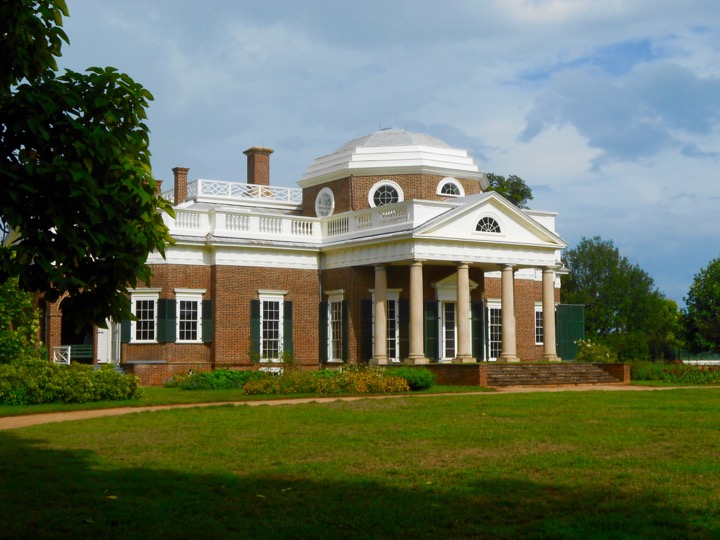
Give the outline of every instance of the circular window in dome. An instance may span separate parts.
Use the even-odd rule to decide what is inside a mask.
[[[315,204],[315,208],[316,216],[321,218],[330,216],[334,211],[335,200],[334,195],[331,189],[327,187],[321,189],[316,197]]]
[[[404,201],[404,194],[399,185],[391,181],[387,180],[379,182],[373,186],[368,195],[368,200],[371,207],[377,207]]]

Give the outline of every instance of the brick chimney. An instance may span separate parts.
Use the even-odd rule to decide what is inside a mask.
[[[178,205],[186,201],[187,195],[187,180],[189,168],[180,167],[176,167],[172,169],[174,176],[174,205]]]
[[[270,185],[270,154],[274,152],[271,148],[253,147],[243,152],[247,157],[247,184],[263,185],[267,186]]]
[[[159,179],[155,179],[156,186],[155,187],[155,192],[158,196],[162,194],[162,186],[163,180]]]

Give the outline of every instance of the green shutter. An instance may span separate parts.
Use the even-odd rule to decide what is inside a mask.
[[[285,301],[283,303],[284,308],[283,317],[283,354],[288,355],[288,358],[293,358],[294,354],[293,333],[293,326],[292,303],[293,302]]]
[[[214,336],[213,300],[202,300],[202,341],[205,343],[211,343]]]
[[[347,300],[343,300],[342,303],[342,360],[347,362],[349,359],[349,313],[348,304]]]
[[[398,304],[398,310],[397,317],[398,315],[399,349],[399,358],[402,359],[409,357],[409,299],[399,299]]]
[[[371,299],[363,299],[361,305],[361,331],[360,354],[360,361],[367,362],[373,355],[372,345],[373,341],[373,329],[372,325],[373,319],[373,304]]]
[[[557,354],[564,360],[572,360],[576,358],[577,354],[577,341],[583,339],[585,334],[584,329],[584,305],[559,304],[556,308],[556,332]]]
[[[131,321],[128,319],[126,319],[121,322],[121,343],[129,343],[131,340]]]
[[[439,357],[438,347],[439,343],[438,338],[438,301],[426,301],[424,308],[424,327],[425,349],[425,354],[428,359],[435,360],[437,361]]]
[[[484,353],[485,347],[485,308],[484,303],[480,301],[471,302],[471,322],[472,344],[472,353],[473,357],[480,361],[485,359]]]
[[[162,343],[174,342],[176,339],[176,301],[173,299],[160,299],[157,303],[157,308],[158,312],[157,317],[157,342]]]
[[[260,344],[261,332],[260,309],[260,300],[251,300],[250,312],[251,318],[251,327],[250,332],[251,342],[250,355],[253,360],[260,360],[261,354]]]
[[[328,302],[320,302],[319,307],[319,342],[318,346],[319,348],[319,358],[321,362],[327,362],[328,360]]]

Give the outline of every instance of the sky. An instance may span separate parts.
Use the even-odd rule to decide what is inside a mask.
[[[264,0],[260,2],[236,0],[67,0],[70,16],[63,23],[71,44],[64,47],[60,67],[80,71],[92,66],[114,66],[145,86],[155,97],[148,110],[153,172],[170,189],[173,166],[190,167],[189,177],[245,182],[247,161],[242,152],[253,146],[272,147],[271,184],[293,188],[315,158],[331,153],[345,142],[391,126],[430,134],[455,147],[468,150],[483,172],[521,176],[534,192],[531,209],[557,211],[557,231],[572,248],[584,237],[612,240],[622,255],[651,275],[660,291],[681,305],[695,274],[720,255],[720,3],[716,0],[436,0]]]

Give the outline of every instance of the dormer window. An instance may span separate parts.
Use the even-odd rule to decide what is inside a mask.
[[[402,190],[399,185],[394,182],[388,180],[384,180],[374,185],[369,194],[368,201],[371,207],[377,207],[404,201],[404,195]]]
[[[500,227],[498,223],[494,218],[490,217],[482,217],[478,222],[476,228],[476,232],[500,233],[501,231]]]
[[[447,197],[460,197],[465,195],[464,190],[462,186],[456,179],[451,177],[447,177],[440,181],[436,193],[439,195]]]

